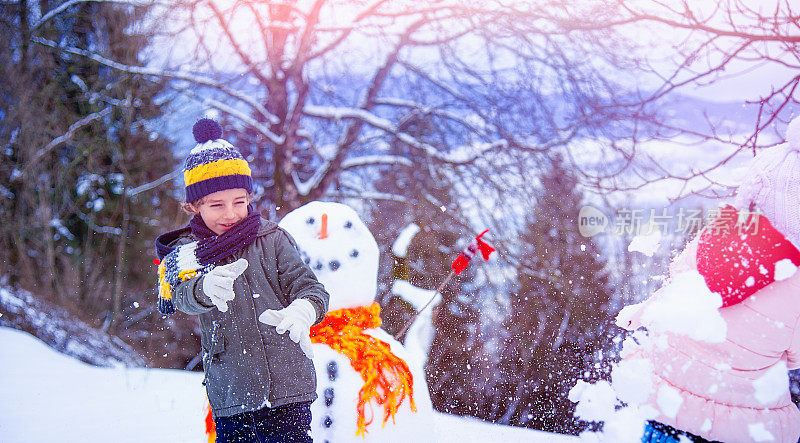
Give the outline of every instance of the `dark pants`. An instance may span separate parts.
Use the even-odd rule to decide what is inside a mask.
[[[694,443],[719,443],[717,442],[711,442],[696,435],[676,429],[668,425],[652,420],[647,423],[642,439],[642,443],[678,443],[681,441],[688,441]]]
[[[310,408],[311,402],[300,402],[273,408],[265,408],[228,417],[214,417],[216,429],[216,443],[311,443],[311,413]]]

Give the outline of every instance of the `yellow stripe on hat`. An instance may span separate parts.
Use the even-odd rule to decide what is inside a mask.
[[[251,171],[247,161],[240,159],[222,159],[208,163],[199,165],[191,169],[184,172],[184,179],[186,186],[205,180],[222,176],[233,175],[251,175]]]

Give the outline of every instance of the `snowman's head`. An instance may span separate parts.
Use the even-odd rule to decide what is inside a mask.
[[[287,231],[296,240],[301,256],[330,294],[329,310],[371,305],[374,300],[377,288],[377,277],[379,250],[376,241],[366,226],[354,210],[344,204],[325,202],[311,202],[290,212],[280,221],[279,226]]]

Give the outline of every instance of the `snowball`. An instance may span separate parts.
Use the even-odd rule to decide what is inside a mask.
[[[763,423],[759,422],[748,425],[749,436],[756,442],[767,441],[774,441],[775,437],[768,431],[766,429]]]
[[[651,233],[638,235],[634,237],[628,247],[628,252],[639,252],[649,257],[652,257],[659,247],[662,238],[661,231],[657,229],[653,229]]]
[[[753,387],[755,391],[754,397],[762,404],[767,405],[772,403],[788,393],[789,387],[788,370],[785,362],[779,361],[762,376],[753,381]]]
[[[677,389],[662,384],[658,391],[656,401],[659,408],[664,415],[670,418],[675,418],[682,403],[683,399]]]
[[[755,283],[755,278],[752,276],[750,276],[746,279],[745,284],[748,287],[752,287]]]
[[[612,443],[625,442],[636,443],[640,442],[644,431],[646,421],[655,418],[657,414],[656,410],[650,406],[640,406],[642,407],[632,406],[625,407],[619,410],[607,421],[604,424],[601,441]]]
[[[602,380],[592,384],[587,383],[582,380],[578,380],[576,384],[569,392],[568,397],[570,401],[577,403],[574,415],[584,421],[595,422],[605,421],[613,416],[617,402],[616,395],[609,382]]]
[[[646,401],[653,389],[652,375],[653,373],[653,364],[649,359],[635,358],[623,360],[613,368],[611,373],[612,385],[620,400],[629,404],[641,404]]]
[[[727,332],[727,324],[718,311],[722,304],[720,295],[709,290],[702,276],[696,271],[687,271],[673,276],[669,284],[663,287],[649,300],[645,302],[641,316],[641,323],[651,331],[656,333],[669,332],[685,335],[695,340],[716,343],[724,342]]]
[[[791,260],[787,258],[781,260],[776,263],[775,272],[775,280],[780,281],[785,280],[793,276],[797,270],[797,266],[794,265]]]

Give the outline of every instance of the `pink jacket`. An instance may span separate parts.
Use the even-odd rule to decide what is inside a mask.
[[[790,399],[787,369],[800,368],[800,270],[790,278],[772,283],[740,303],[718,310],[727,324],[727,338],[722,344],[695,341],[684,335],[666,334],[665,346],[654,346],[648,350],[641,350],[625,358],[647,357],[653,364],[653,389],[648,403],[660,411],[655,420],[708,439],[726,442],[742,442],[763,441],[796,443],[800,435],[800,412]],[[696,268],[696,238],[670,266],[670,275]],[[642,325],[635,316],[628,328],[634,329]],[[673,407],[680,404],[676,413]]]

